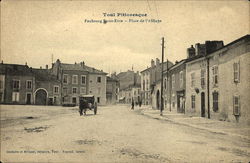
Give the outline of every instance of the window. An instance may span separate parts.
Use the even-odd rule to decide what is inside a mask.
[[[86,84],[86,76],[85,75],[81,75],[81,84],[84,85]]]
[[[75,104],[76,104],[76,97],[72,97],[72,103]]]
[[[59,86],[54,86],[54,93],[57,94],[59,93]]]
[[[100,97],[97,97],[97,103],[100,103]]]
[[[77,88],[75,87],[72,88],[72,93],[75,94],[77,93]]]
[[[238,96],[234,96],[233,99],[233,113],[234,115],[238,115],[239,117],[240,113],[240,97]]]
[[[65,86],[63,89],[63,94],[66,95],[67,95],[68,91],[67,93],[67,88]]]
[[[20,87],[20,81],[18,80],[13,80],[13,88],[15,89],[19,89]]]
[[[219,85],[218,84],[218,66],[213,66],[212,70],[213,84],[215,86]]]
[[[183,76],[183,71],[180,71],[179,75],[180,81],[180,86],[182,89],[183,85],[183,79],[184,81]]]
[[[201,69],[201,88],[204,88],[205,86],[205,69]]]
[[[138,96],[140,94],[140,90],[138,88]]]
[[[100,83],[101,83],[101,77],[97,77],[97,82]]]
[[[192,73],[191,76],[191,87],[194,87],[195,85],[195,73]]]
[[[80,90],[80,94],[86,94],[86,87],[81,87]]]
[[[233,64],[233,69],[234,75],[233,73],[234,78],[234,82],[237,83],[240,81],[240,66],[239,62],[237,62]]]
[[[172,78],[172,89],[176,88],[175,87],[175,75],[173,73]]]
[[[143,80],[142,90],[146,91],[145,90],[145,80]]]
[[[72,84],[78,84],[78,75],[73,75],[72,78]]]
[[[194,109],[195,109],[195,95],[192,95],[191,98],[191,108]]]
[[[212,97],[213,95],[213,111],[216,112],[218,111],[218,92],[213,92]]]
[[[146,90],[150,89],[149,88],[148,82],[149,83],[147,78],[146,83]]]
[[[15,102],[19,102],[19,92],[13,92],[12,95],[12,101]]]
[[[27,80],[26,83],[26,88],[28,89],[32,89],[32,81],[31,80]]]
[[[69,75],[65,74],[63,76],[63,82],[64,84],[68,84],[68,76]]]

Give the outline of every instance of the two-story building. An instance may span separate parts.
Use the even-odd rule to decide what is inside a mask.
[[[106,77],[107,73],[88,66],[86,66],[84,62],[72,64],[61,63],[59,59],[54,63],[53,62],[52,68],[51,70],[54,75],[58,77],[56,78],[61,81],[61,85],[62,89],[61,94],[62,100],[62,104],[73,104],[78,105],[79,103],[79,96],[90,94],[95,96],[95,99],[99,105],[106,105]]]
[[[106,92],[106,96],[107,100],[106,99],[107,104],[115,104],[119,102],[119,81],[115,78],[107,76]]]
[[[30,68],[26,65],[8,64],[1,63],[0,66],[0,70],[1,76],[0,80],[1,88],[1,103],[12,104],[33,104],[34,100],[33,96],[35,79],[32,72],[32,68]]]
[[[192,45],[189,49],[188,47],[187,51],[188,57],[186,61],[186,113],[189,114],[204,117],[208,117],[209,119],[209,103],[208,98],[209,94],[209,87],[207,87],[209,82],[207,76],[210,75],[206,72],[208,72],[208,59],[207,59],[209,54],[223,47],[223,41],[206,41],[205,44],[200,44],[198,43],[195,45],[195,49]]]
[[[175,63],[175,65],[174,65],[164,72],[164,93],[165,105],[165,109],[167,109],[170,111],[172,111],[180,113],[185,113],[185,101],[186,77],[186,70],[185,59]]]
[[[142,77],[141,80],[141,89],[142,103],[145,105],[152,105],[153,108],[158,108],[159,110],[160,105],[158,104],[162,103],[160,101],[160,86],[159,86],[161,78],[161,68],[162,64],[158,58],[156,58],[155,62],[152,58],[151,62],[151,66],[148,68],[140,72]],[[163,63],[163,70],[165,70],[173,65],[173,63],[169,61],[167,61]]]

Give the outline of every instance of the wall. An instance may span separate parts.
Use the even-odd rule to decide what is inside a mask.
[[[90,94],[94,95],[96,99],[95,98],[96,102],[98,97],[100,98],[100,103],[98,104],[103,105],[107,104],[106,103],[106,75],[96,74],[89,74],[89,87],[88,94]],[[97,81],[97,77],[101,77],[101,83],[98,83]],[[100,91],[100,92],[98,91],[99,89]]]
[[[236,118],[233,113],[233,96],[240,96],[240,113],[239,122],[244,124],[250,124],[250,120],[249,116],[250,112],[249,109],[250,103],[249,99],[250,95],[250,89],[249,85],[250,81],[250,72],[249,74],[250,67],[249,62],[250,64],[249,40],[248,43],[243,40],[222,50],[217,52],[211,57],[210,62],[210,74],[212,74],[212,66],[217,64],[219,69],[218,70],[218,76],[219,80],[218,87],[214,88],[212,84],[210,83],[211,92],[210,93],[211,119],[212,118],[223,120],[236,122]],[[234,82],[233,64],[237,62],[240,63],[240,79],[238,83]],[[216,112],[213,111],[213,100],[212,95],[213,91],[217,91],[219,94],[219,110]],[[212,81],[212,75],[210,79]]]
[[[15,91],[15,92],[19,92],[19,102],[13,102],[16,104],[26,104],[26,94],[29,93],[31,94],[31,103],[32,105],[34,101],[33,97],[34,87],[34,80],[33,76],[24,76],[10,75],[6,75],[5,78],[5,85],[6,91],[4,103],[13,103],[12,98],[12,93]],[[20,89],[16,90],[13,90],[13,82],[14,78],[16,80],[20,80]],[[32,87],[31,89],[27,89],[26,86],[26,82],[27,80],[31,80],[32,82]]]

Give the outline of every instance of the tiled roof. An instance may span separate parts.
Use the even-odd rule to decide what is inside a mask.
[[[0,73],[2,74],[17,75],[30,76],[34,75],[32,73],[32,69],[30,68],[26,65],[10,64],[5,64],[1,63],[0,66]]]
[[[85,71],[90,73],[103,74],[108,74],[104,72],[91,67],[89,67],[85,65],[81,66],[80,64],[71,64],[61,63],[61,65],[62,69],[67,70],[72,70]]]

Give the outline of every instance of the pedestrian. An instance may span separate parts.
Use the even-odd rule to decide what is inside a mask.
[[[82,111],[83,113],[84,103],[82,99],[81,99],[79,103],[80,103],[79,106],[79,111],[81,117],[83,115]]]
[[[134,110],[134,100],[132,98],[132,108],[130,109]]]
[[[139,107],[141,107],[142,103],[141,99],[140,101],[139,99]]]

